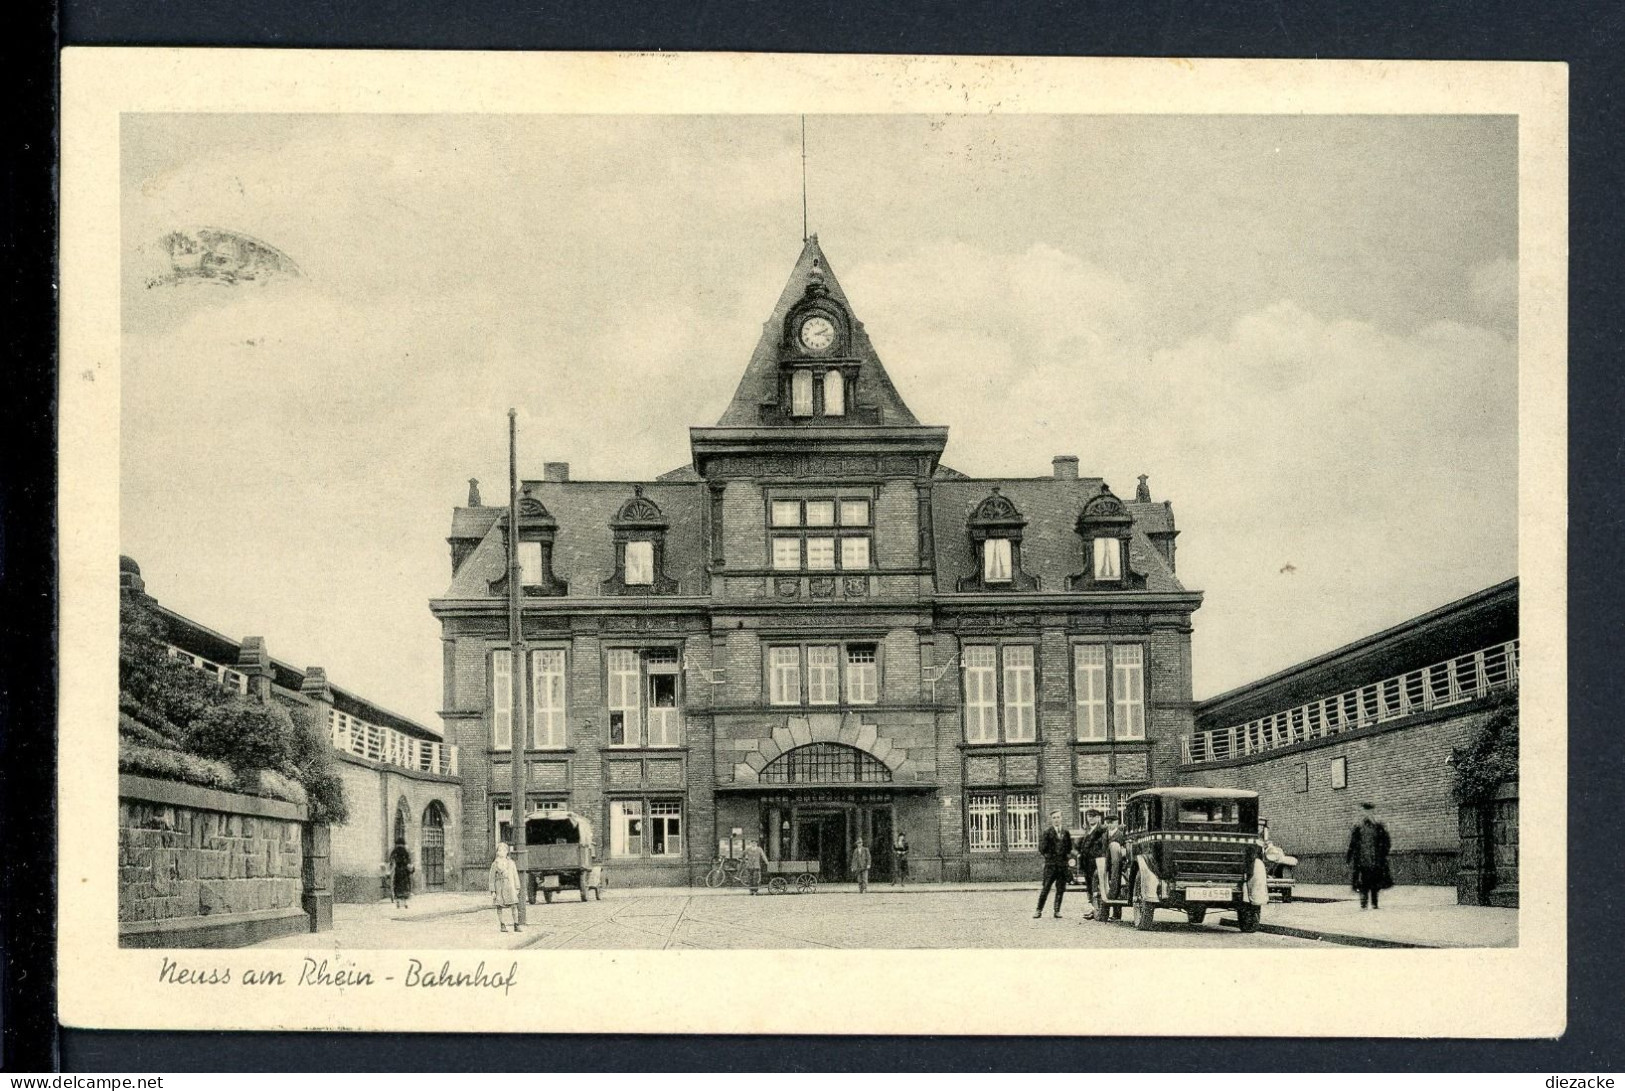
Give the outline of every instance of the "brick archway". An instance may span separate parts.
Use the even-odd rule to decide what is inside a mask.
[[[858,713],[815,713],[810,715],[788,717],[785,726],[774,729],[771,737],[757,740],[756,749],[733,767],[733,781],[740,784],[759,783],[761,771],[771,762],[793,749],[819,742],[834,743],[851,747],[869,755],[884,764],[891,772],[893,783],[910,783],[916,781],[916,766],[906,748],[898,746],[873,723],[863,723]]]

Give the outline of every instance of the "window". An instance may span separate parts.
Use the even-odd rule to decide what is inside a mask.
[[[767,657],[768,697],[770,705],[792,705],[833,706],[841,703],[843,693],[848,704],[874,704],[878,702],[879,680],[878,644],[854,643],[850,645],[830,644],[770,646]],[[806,684],[805,691],[801,688],[804,676]]]
[[[518,556],[522,586],[541,586],[544,582],[542,554],[542,542],[533,540],[529,541],[521,540],[518,544]]]
[[[610,840],[609,853],[612,858],[636,858],[644,856],[670,858],[682,856],[682,805],[680,800],[633,799],[610,801]]]
[[[847,678],[847,701],[851,704],[875,704],[878,699],[877,649],[872,645],[851,645],[846,650]]]
[[[1078,645],[1074,648],[1077,713],[1077,735],[1080,740],[1101,741],[1107,738],[1106,713],[1106,648],[1102,645]]]
[[[800,647],[774,647],[769,650],[770,684],[770,703],[776,705],[795,705],[800,703]]]
[[[806,538],[806,568],[810,571],[827,571],[835,569],[835,538]]]
[[[998,826],[1001,797],[996,794],[973,794],[968,797],[968,815],[967,830],[970,852],[998,852],[1000,847]]]
[[[766,765],[758,776],[763,783],[783,783],[802,784],[891,783],[892,777],[889,767],[868,753],[846,745],[826,742],[803,745],[786,752]]]
[[[614,746],[670,747],[682,745],[683,724],[679,698],[680,668],[678,652],[673,648],[655,648],[642,651],[634,649],[609,649],[606,654],[607,705],[609,712],[609,745]]]
[[[966,741],[971,742],[996,742],[998,734],[996,707],[996,650],[994,646],[978,645],[965,647],[964,655]]]
[[[627,585],[638,586],[651,586],[654,578],[654,558],[653,543],[649,541],[630,541],[626,543],[625,560],[625,581]]]
[[[1005,825],[1007,851],[1036,850],[1038,843],[1038,829],[1039,797],[1037,793],[1021,793],[1006,796]]]
[[[511,654],[507,649],[492,652],[492,747],[497,750],[509,750],[512,746],[512,708],[513,704]]]
[[[674,649],[652,649],[646,652],[648,728],[647,745],[651,747],[675,747],[683,744],[683,723],[678,698],[679,671],[678,652]]]
[[[873,515],[869,498],[820,497],[803,499],[774,499],[769,502],[768,519],[772,534],[771,564],[774,571],[802,571],[868,570],[872,563],[872,539],[868,530]]]
[[[801,569],[801,539],[774,537],[773,542],[772,567],[778,571],[796,571]]]
[[[1012,645],[1004,647],[1004,721],[1006,740],[1012,742],[1033,741],[1036,737],[1036,720],[1034,704],[1034,648],[1029,645]]]
[[[1337,757],[1332,760],[1331,767],[1331,788],[1335,790],[1347,789],[1347,757]]]
[[[1099,581],[1118,580],[1122,579],[1121,564],[1121,540],[1116,538],[1100,537],[1094,539],[1094,578]]]
[[[1037,792],[980,792],[967,795],[967,839],[969,851],[977,853],[1036,851],[1040,831],[1039,812],[1041,806]]]
[[[983,578],[986,583],[1009,583],[1011,579],[1011,541],[1006,538],[989,538],[983,542]]]
[[[610,803],[610,856],[615,857],[637,857],[643,855],[643,802],[639,800],[617,800]]]
[[[1239,804],[1234,800],[1181,800],[1178,805],[1178,822],[1182,825],[1211,825],[1234,826],[1239,823]]]
[[[803,417],[811,416],[813,412],[813,376],[810,371],[798,370],[792,374],[791,387],[792,402],[791,407],[791,415]]]
[[[1000,741],[1001,708],[1004,742],[1030,742],[1036,739],[1034,647],[1026,644],[1002,645],[965,645],[963,653],[964,697],[966,741],[970,743],[991,743]]]
[[[677,857],[682,855],[681,820],[682,805],[680,801],[650,801],[648,805],[650,856]]]
[[[845,537],[841,540],[841,568],[848,571],[868,569],[870,565],[870,539],[866,537]]]
[[[1144,680],[1143,647],[1139,645],[1116,645],[1112,647],[1114,703],[1114,733],[1116,738],[1137,740],[1145,738]]]
[[[1103,817],[1108,814],[1116,813],[1113,803],[1112,793],[1106,792],[1079,792],[1077,798],[1077,818],[1080,826],[1087,826],[1086,815],[1089,810],[1098,810]]]
[[[838,662],[838,648],[834,646],[808,646],[806,650],[808,685],[808,704],[813,705],[831,705],[839,703]]]
[[[566,692],[565,653],[563,649],[540,649],[532,652],[531,659],[532,666],[533,712],[532,747],[557,748],[566,746]]]
[[[827,416],[843,416],[845,408],[845,398],[844,377],[838,369],[825,372],[823,379],[824,411]]]

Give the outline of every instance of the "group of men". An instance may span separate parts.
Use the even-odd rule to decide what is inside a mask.
[[[1064,894],[1075,870],[1086,887],[1086,894],[1092,906],[1096,892],[1112,897],[1117,888],[1127,851],[1125,836],[1118,815],[1091,808],[1085,812],[1085,829],[1075,845],[1070,830],[1064,826],[1062,812],[1058,810],[1049,813],[1050,824],[1041,837],[1040,852],[1044,860],[1043,883],[1034,918],[1041,918],[1050,892],[1054,889],[1053,916],[1061,919]],[[1120,919],[1121,907],[1109,906],[1104,909],[1111,919]],[[1085,915],[1085,919],[1094,919],[1095,912],[1092,907]]]

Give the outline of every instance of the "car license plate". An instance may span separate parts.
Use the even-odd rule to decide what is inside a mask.
[[[1183,895],[1187,901],[1227,902],[1233,900],[1234,894],[1232,888],[1220,886],[1200,886],[1186,888]]]

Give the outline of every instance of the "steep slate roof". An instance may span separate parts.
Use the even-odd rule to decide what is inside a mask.
[[[454,509],[452,527],[448,537],[454,539],[475,539],[482,538],[498,520],[505,508],[484,506],[475,508],[461,507]]]
[[[728,407],[718,422],[719,427],[755,427],[761,425],[760,405],[778,399],[779,351],[784,322],[789,312],[804,295],[815,261],[822,269],[829,294],[846,309],[852,320],[852,355],[860,360],[855,400],[856,406],[879,408],[881,425],[919,426],[919,422],[902,401],[819,246],[816,234],[807,239]]]
[[[601,582],[614,574],[614,542],[609,524],[623,504],[633,496],[633,482],[529,481],[530,495],[541,502],[558,523],[553,556],[553,574],[568,582],[570,598],[599,596]],[[705,559],[699,531],[704,490],[696,483],[644,482],[644,496],[656,503],[668,523],[665,542],[665,572],[679,582],[679,595],[702,595]],[[506,508],[469,509],[492,513],[486,534],[458,570],[443,597],[449,599],[490,599],[490,582],[502,578],[507,564],[503,531]]]
[[[1040,593],[1066,592],[1066,580],[1084,570],[1082,545],[1074,527],[1085,502],[1100,493],[1101,478],[949,479],[933,481],[933,526],[939,594],[953,593],[959,579],[975,574],[978,562],[967,528],[971,512],[996,488],[1013,503],[1027,521],[1021,543],[1022,571],[1040,578]],[[1147,575],[1146,591],[1177,592],[1185,590],[1147,538],[1138,509],[1165,511],[1161,504],[1128,505],[1136,520],[1127,553],[1131,570]]]

